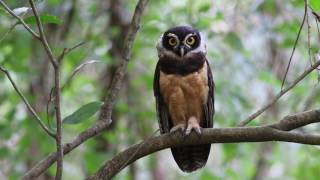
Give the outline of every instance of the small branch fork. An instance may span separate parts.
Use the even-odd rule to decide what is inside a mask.
[[[124,168],[132,163],[136,160],[155,152],[168,148],[189,145],[207,144],[216,143],[231,143],[254,142],[260,142],[273,141],[288,142],[312,145],[320,145],[320,135],[316,135],[304,134],[290,131],[310,124],[320,122],[320,109],[308,111],[297,114],[284,117],[284,118],[277,123],[269,125],[257,127],[247,127],[225,128],[217,128],[203,129],[202,135],[200,136],[193,132],[189,136],[185,137],[180,133],[171,133],[149,138],[142,142],[131,146],[108,161],[94,174],[87,178],[89,180],[111,179],[113,177]]]
[[[62,135],[62,120],[61,116],[60,95],[60,66],[59,61],[55,58],[46,38],[41,20],[36,7],[33,0],[28,0],[36,20],[36,23],[38,28],[39,34],[35,32],[26,24],[22,18],[17,15],[1,0],[0,0],[0,4],[7,12],[18,20],[32,35],[34,37],[40,41],[44,48],[54,69],[54,76],[55,88],[54,92],[55,98],[55,112],[57,128],[57,132],[54,134],[47,128],[26,100],[26,99],[18,89],[7,70],[0,68],[8,77],[17,92],[23,100],[26,105],[31,112],[35,117],[41,126],[50,136],[55,137],[56,141],[58,157],[57,155],[57,168],[56,175],[55,179],[59,180],[62,179],[63,163]]]
[[[109,89],[109,93],[106,99],[104,105],[101,109],[101,113],[99,119],[102,119],[91,127],[80,133],[72,142],[68,143],[63,146],[63,153],[66,154],[70,152],[88,139],[93,137],[97,134],[101,132],[110,125],[111,119],[112,109],[116,99],[122,83],[131,54],[132,45],[137,33],[143,12],[149,0],[139,0],[136,7],[133,15],[132,20],[127,33],[122,53],[123,55],[122,61],[116,71],[113,79]],[[58,156],[57,152],[51,154],[41,161],[24,175],[21,179],[35,179],[45,171],[56,161]]]
[[[281,90],[274,98],[261,108],[239,123],[238,126],[242,127],[248,124],[253,120],[259,116],[269,108],[275,104],[281,97],[293,88],[302,80],[309,74],[314,70],[319,68],[320,63],[320,59],[315,58],[316,60],[317,61],[306,70],[296,79],[285,88],[284,87],[287,75],[290,68],[291,63],[300,37],[300,35],[306,20],[307,20],[308,30],[308,52],[310,57],[310,38],[309,29],[308,10],[308,5],[307,0],[304,0],[304,15],[294,44],[289,60],[281,86]],[[313,13],[317,20],[317,15],[313,10]]]
[[[30,104],[27,99],[20,90],[14,81],[10,74],[8,70],[0,66],[0,71],[1,71],[6,74],[7,77],[11,83],[18,95],[20,96],[27,108],[30,112],[35,118],[37,121],[47,134],[54,138],[55,138],[55,132],[54,132],[45,125],[39,116]]]
[[[142,157],[165,148],[183,145],[210,143],[256,142],[273,141],[279,141],[292,142],[306,144],[320,144],[320,136],[300,134],[289,131],[311,123],[319,122],[319,110],[315,110],[291,116],[286,117],[278,123],[267,126],[255,127],[205,129],[201,138],[192,134],[187,138],[182,138],[180,134],[167,134],[156,137],[152,137],[139,144],[132,146],[115,157],[100,168],[98,172],[87,179],[106,179],[113,176],[129,164]],[[36,178],[49,168],[57,160],[57,170],[56,179],[61,179],[63,166],[62,161],[63,155],[68,153],[90,138],[101,132],[110,125],[113,106],[118,95],[126,70],[131,54],[131,49],[138,30],[142,14],[149,0],[139,0],[137,5],[124,43],[122,60],[113,77],[114,77],[110,86],[109,93],[101,110],[99,121],[91,127],[81,133],[72,141],[62,146],[61,142],[62,134],[62,128],[60,108],[60,95],[61,91],[60,84],[60,63],[65,55],[73,49],[73,48],[65,48],[59,57],[55,58],[45,36],[38,12],[34,4],[33,0],[29,0],[33,12],[36,18],[39,34],[33,31],[20,17],[15,15],[2,0],[0,0],[0,4],[14,17],[37,39],[42,43],[52,65],[54,69],[55,88],[53,92],[57,125],[56,141],[57,145],[57,152],[51,154],[41,161],[24,175],[21,179],[32,179]],[[320,65],[320,60],[319,60],[303,73],[292,83],[287,88],[283,89],[272,101],[245,120],[240,122],[240,126],[244,126],[257,117],[276,102],[283,95],[290,90],[311,72]],[[18,91],[7,70],[1,68],[0,70],[6,74],[18,93],[22,98],[30,111],[28,106],[23,95]],[[36,118],[39,122],[42,128],[47,132],[40,118]],[[82,45],[80,42],[75,48]],[[298,36],[301,35],[299,30]]]

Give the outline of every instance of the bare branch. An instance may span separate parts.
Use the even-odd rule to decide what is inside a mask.
[[[85,62],[81,64],[77,67],[76,67],[72,73],[67,79],[64,85],[62,86],[61,90],[62,92],[64,88],[68,85],[69,85],[72,80],[77,73],[87,65],[100,62],[104,62],[103,61],[97,60],[91,60],[86,62]]]
[[[127,66],[128,63],[131,56],[131,49],[137,32],[139,28],[139,25],[142,13],[149,0],[139,0],[139,1],[135,9],[135,11],[124,42],[124,47],[122,53],[123,57],[121,62],[119,66],[116,70],[114,77],[111,83],[111,88],[109,89],[109,93],[105,100],[105,102],[102,108],[101,109],[100,120],[108,121],[111,120],[112,109],[119,91],[121,87],[123,78],[125,74]]]
[[[282,90],[284,86],[286,79],[286,77],[288,73],[292,60],[296,47],[300,37],[301,32],[305,22],[307,15],[308,11],[307,0],[304,0],[304,14],[303,19],[300,26],[297,36],[295,41],[294,46],[291,53],[288,65],[287,66],[285,74],[282,82],[281,89]]]
[[[54,56],[52,51],[49,45],[43,29],[43,26],[34,3],[33,0],[29,0],[32,10],[36,20],[40,35],[40,40],[49,58],[49,60],[54,68],[54,76],[55,88],[54,92],[55,96],[55,110],[57,129],[56,137],[57,155],[58,153],[57,160],[57,169],[55,179],[57,180],[61,180],[62,178],[63,164],[63,157],[62,136],[62,125],[61,110],[60,95],[61,91],[60,86],[60,65],[59,63]]]
[[[48,56],[49,56],[49,59],[53,66],[56,67],[58,65],[55,58],[49,45],[46,37],[44,33],[43,26],[34,3],[33,0],[29,0],[29,2],[31,6],[32,10],[36,20],[37,25],[39,30],[40,36],[40,40],[42,43]]]
[[[180,133],[170,133],[148,139],[138,144],[133,145],[112,158],[111,160],[107,162],[93,175],[87,178],[88,180],[103,179],[110,179],[123,169],[125,167],[132,163],[136,160],[155,152],[172,147],[176,147],[184,145],[192,145],[214,143],[231,143],[254,142],[279,141],[313,145],[320,145],[320,135],[313,135],[297,133],[288,131],[313,123],[320,122],[320,109],[316,110],[305,112],[285,117],[278,123],[266,126],[256,127],[219,128],[204,129],[201,136],[196,135],[196,133],[192,133],[189,137],[185,137]],[[128,159],[129,157],[132,157],[129,162]]]
[[[318,61],[306,70],[296,79],[286,88],[282,90],[276,95],[274,99],[273,99],[257,111],[249,116],[249,117],[244,120],[241,121],[238,126],[244,126],[246,125],[260,115],[266,110],[274,104],[285,94],[290,90],[293,88],[302,80],[315,69],[320,65],[320,60],[318,60]]]
[[[4,68],[0,66],[0,71],[1,71],[6,74],[7,77],[10,81],[15,90],[21,98],[25,104],[27,108],[30,112],[35,118],[40,125],[45,131],[47,134],[54,138],[56,137],[55,132],[54,132],[47,127],[46,126],[36,112],[32,107],[26,98],[23,94],[19,89],[14,81],[11,76],[9,72],[9,71]]]
[[[2,0],[0,0],[0,3],[3,8],[4,6],[4,8],[8,13],[14,17],[29,31],[36,39],[40,40],[40,36],[35,32],[25,23],[23,19],[14,13]]]
[[[61,62],[63,59],[65,55],[66,55],[75,49],[85,44],[87,42],[83,41],[70,48],[64,48],[62,53],[61,54],[58,58],[58,63],[62,63]]]
[[[101,109],[101,113],[100,117],[101,121],[99,121],[91,127],[86,130],[82,132],[70,143],[65,144],[63,147],[63,152],[65,155],[81,144],[90,138],[94,137],[97,134],[103,131],[107,127],[109,126],[112,121],[111,118],[112,108],[116,98],[121,86],[123,77],[127,70],[127,65],[130,58],[131,51],[132,45],[139,27],[140,20],[143,12],[149,0],[139,0],[134,13],[125,41],[123,51],[123,60],[117,70],[115,74],[110,87],[109,94],[105,101],[105,106]],[[34,179],[48,169],[57,159],[57,153],[53,153],[40,162],[23,176],[22,179]]]

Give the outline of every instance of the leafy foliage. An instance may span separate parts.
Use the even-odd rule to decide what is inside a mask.
[[[299,0],[285,1],[266,0],[262,1],[159,0],[150,2],[144,15],[138,35],[133,47],[132,58],[129,63],[128,72],[113,114],[111,127],[96,138],[91,139],[64,158],[65,168],[64,175],[65,179],[81,179],[97,170],[104,161],[109,159],[126,147],[150,136],[158,127],[152,90],[155,65],[158,58],[155,45],[161,34],[169,27],[180,24],[189,24],[198,28],[206,37],[208,56],[212,68],[216,87],[215,104],[216,110],[215,127],[224,127],[235,126],[279,91],[284,70],[300,25],[304,9],[304,2]],[[37,0],[42,22],[45,26],[45,32],[56,55],[66,47],[70,47],[82,41],[88,42],[66,55],[62,65],[61,80],[66,83],[74,69],[82,63],[92,59],[102,60],[107,63],[92,64],[83,68],[62,91],[62,113],[64,118],[63,141],[68,142],[82,131],[91,126],[97,118],[91,118],[103,104],[96,99],[103,100],[108,93],[108,85],[121,56],[119,51],[130,16],[135,7],[136,1],[126,0],[97,1],[49,0]],[[251,179],[261,170],[257,162],[264,157],[268,173],[266,179],[318,179],[319,161],[317,147],[279,143],[272,146],[267,153],[261,153],[262,144],[230,144],[222,145],[214,144],[207,166],[201,170],[187,175],[180,172],[173,161],[169,149],[137,161],[134,166],[124,170],[115,179],[130,178],[135,175],[136,179],[154,179],[155,173],[164,179]],[[55,151],[54,140],[46,136],[30,115],[5,76],[0,72],[0,179],[17,179],[37,162],[50,153]],[[0,7],[0,66],[6,67],[46,124],[54,128],[55,122],[45,120],[55,118],[50,110],[47,116],[46,108],[52,86],[52,69],[47,62],[47,57],[39,43],[19,25],[2,39],[3,35],[14,25],[15,21]],[[318,73],[313,73],[261,117],[254,121],[252,125],[266,124],[290,113],[302,111],[306,105],[311,108],[319,107]],[[289,83],[310,64],[308,52],[308,33],[305,25],[288,76]],[[311,58],[319,49],[318,31],[313,17],[309,15]],[[17,1],[7,1],[11,9],[28,6],[27,2]],[[309,0],[309,4],[315,12],[320,12],[320,0]],[[33,29],[36,25],[34,16],[26,16],[25,20]],[[315,125],[302,130],[313,132],[319,131],[319,126]],[[56,169],[52,166],[44,177],[52,177]],[[110,9],[110,2],[120,2],[116,9]],[[119,11],[121,18],[116,18],[115,11]]]

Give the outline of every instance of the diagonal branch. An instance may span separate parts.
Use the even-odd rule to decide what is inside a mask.
[[[136,34],[139,28],[139,24],[141,19],[142,14],[149,0],[139,0],[134,12],[131,23],[127,32],[127,34],[124,43],[124,47],[122,51],[122,60],[118,68],[116,69],[115,74],[110,86],[109,93],[105,100],[105,102],[101,110],[100,118],[98,119],[106,121],[111,121],[111,119],[112,109],[116,99],[119,91],[121,87],[123,78],[125,74],[128,63],[131,56],[131,51],[134,40],[136,36]]]
[[[37,25],[39,30],[40,36],[40,40],[44,47],[46,52],[49,57],[50,62],[51,62],[54,67],[58,66],[57,61],[56,63],[56,58],[55,58],[49,45],[46,37],[44,33],[42,22],[41,23],[40,17],[33,1],[34,0],[29,0],[29,2],[31,6],[32,10],[36,20]]]
[[[302,22],[301,22],[299,30],[295,41],[294,44],[290,57],[285,73],[282,83],[281,87],[281,91],[283,89],[286,79],[292,60],[294,54],[300,37],[301,32],[305,23],[305,21],[308,16],[307,0],[304,0],[304,14]]]
[[[19,89],[14,81],[11,76],[8,70],[0,66],[0,71],[1,71],[6,74],[7,77],[11,83],[15,90],[21,98],[25,104],[27,108],[30,112],[35,118],[37,121],[47,134],[54,138],[56,137],[55,132],[54,132],[47,127],[43,122],[39,116],[36,112],[32,107],[26,98],[23,94]]]
[[[314,70],[320,65],[320,60],[319,58],[316,62],[316,63],[311,66],[306,70],[296,79],[287,87],[279,92],[275,97],[274,99],[273,99],[257,111],[244,120],[241,121],[238,126],[244,126],[246,125],[260,115],[266,110],[274,104],[285,94],[290,90],[293,88],[302,80],[309,74]]]
[[[53,53],[49,45],[46,37],[44,31],[43,26],[33,0],[29,0],[29,4],[30,4],[34,15],[36,20],[40,35],[40,40],[45,50],[54,69],[54,76],[55,92],[54,90],[55,98],[55,111],[57,130],[56,135],[56,139],[57,155],[58,153],[57,160],[57,167],[55,179],[57,180],[61,180],[62,178],[63,166],[63,157],[62,136],[62,127],[61,106],[60,98],[61,100],[60,75],[60,65],[59,63],[53,54]]]
[[[127,65],[129,61],[131,52],[132,45],[139,27],[140,22],[142,14],[149,0],[139,0],[134,13],[132,19],[125,41],[123,51],[123,60],[122,62],[116,71],[109,90],[109,94],[108,98],[106,98],[105,102],[105,106],[101,110],[101,114],[100,118],[101,120],[96,123],[91,127],[82,132],[72,141],[68,143],[63,146],[63,153],[66,154],[70,152],[77,147],[83,143],[87,140],[102,132],[105,128],[109,126],[111,122],[111,118],[112,108],[122,83],[122,80],[127,70]],[[35,179],[50,167],[57,159],[57,152],[51,154],[41,161],[24,175],[22,179],[26,180],[27,179]]]
[[[167,148],[188,145],[208,144],[215,143],[231,143],[254,142],[279,141],[313,145],[320,145],[320,135],[314,135],[304,134],[288,131],[313,123],[320,122],[320,109],[319,109],[284,117],[280,122],[271,125],[256,127],[217,128],[205,129],[200,137],[194,133],[187,137],[185,137],[180,133],[171,133],[162,135],[148,139],[138,144],[132,146],[123,151],[104,164],[95,174],[87,178],[88,180],[105,179],[110,179],[113,177],[124,168],[138,159],[156,152]]]
[[[14,13],[2,0],[0,0],[0,4],[8,13],[14,17],[29,31],[36,39],[40,40],[40,36],[35,32],[25,23],[23,19]]]

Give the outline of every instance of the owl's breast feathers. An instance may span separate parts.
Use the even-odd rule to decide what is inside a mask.
[[[205,58],[200,54],[195,58],[189,58],[182,61],[173,59],[159,59],[160,71],[159,83],[160,87],[160,92],[162,95],[164,102],[169,109],[169,113],[171,117],[172,123],[174,125],[184,123],[191,117],[195,117],[200,125],[203,127],[205,122],[203,122],[203,107],[207,101],[209,88],[208,85],[208,67]]]

